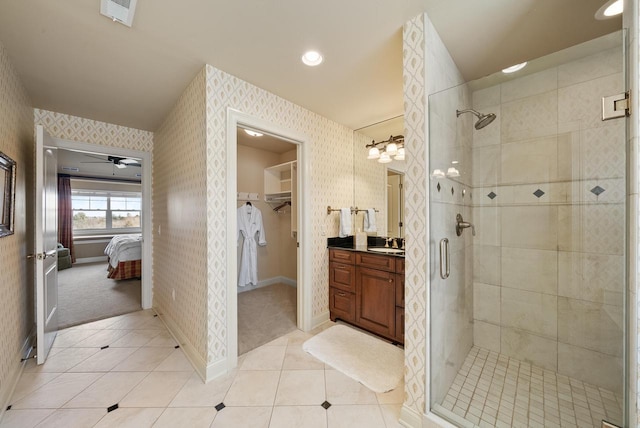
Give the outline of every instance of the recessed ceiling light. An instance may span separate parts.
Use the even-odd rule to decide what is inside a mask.
[[[302,57],[302,62],[307,65],[310,66],[316,66],[323,62],[323,57],[319,52],[315,51],[306,51]]]
[[[502,72],[507,74],[516,72],[524,68],[527,64],[527,62],[524,62],[510,67],[508,67],[502,70]]]
[[[624,4],[623,0],[609,0],[596,12],[595,17],[596,19],[601,20],[612,18],[622,13]]]
[[[245,129],[245,132],[249,135],[253,137],[259,137],[263,136],[263,134],[252,130]]]

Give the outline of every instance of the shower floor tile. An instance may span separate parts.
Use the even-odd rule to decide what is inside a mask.
[[[621,395],[599,387],[478,347],[472,347],[442,403],[441,407],[476,426],[533,427],[601,427],[601,421],[605,420],[621,426],[623,400]]]

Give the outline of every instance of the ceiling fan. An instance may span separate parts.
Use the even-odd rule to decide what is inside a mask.
[[[125,168],[129,166],[134,167],[142,167],[138,160],[130,158],[126,158],[113,156],[108,156],[106,160],[100,157],[88,154],[85,154],[85,156],[97,159],[100,161],[84,161],[80,163],[112,163],[115,167],[120,168]]]

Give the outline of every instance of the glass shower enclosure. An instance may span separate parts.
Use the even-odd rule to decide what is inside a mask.
[[[623,32],[617,32],[532,62],[518,74],[491,76],[429,96],[431,281],[430,286],[430,406],[432,411],[459,426],[601,426],[602,420],[624,426],[625,336],[626,138],[625,119],[601,120],[601,97],[625,92]]]

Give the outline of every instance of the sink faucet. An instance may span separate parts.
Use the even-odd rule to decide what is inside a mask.
[[[388,248],[390,248],[389,243],[391,242],[392,238],[385,238],[385,246],[383,247]]]
[[[401,242],[402,242],[401,250],[402,248],[404,251],[405,247],[405,238],[402,238]]]

